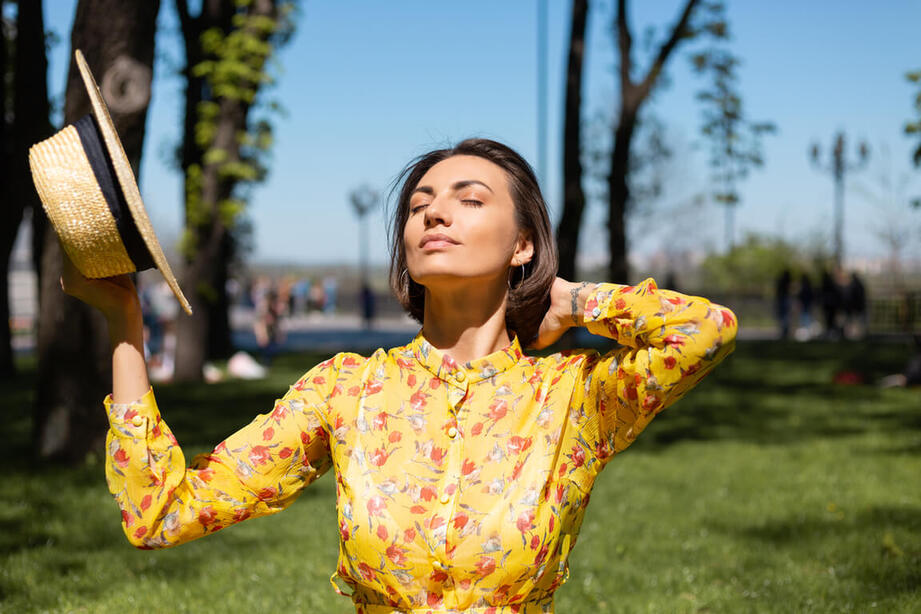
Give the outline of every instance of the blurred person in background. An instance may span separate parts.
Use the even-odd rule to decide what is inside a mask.
[[[848,281],[843,290],[844,298],[843,302],[846,321],[846,330],[850,338],[863,338],[867,331],[867,302],[865,286],[856,272],[852,272]]]
[[[912,335],[913,353],[909,359],[901,372],[884,377],[880,383],[883,387],[910,387],[921,386],[921,334]]]
[[[109,322],[113,351],[113,392],[103,401],[111,425],[106,466],[108,485],[122,511],[122,527],[131,543],[142,548],[165,548],[207,535],[242,520],[283,511],[312,482],[331,468],[335,472],[341,553],[335,576],[349,586],[357,612],[368,614],[400,612],[552,613],[554,592],[564,581],[595,478],[614,456],[629,446],[656,415],[686,394],[732,350],[738,325],[732,311],[702,298],[659,289],[651,278],[638,284],[574,282],[558,278],[555,246],[546,207],[531,166],[509,147],[484,139],[472,139],[418,157],[400,176],[391,235],[391,290],[422,328],[410,343],[366,356],[342,352],[308,370],[265,413],[187,467],[184,454],[159,411],[140,350],[141,315],[131,278],[89,280],[65,265],[64,290],[100,309]],[[522,347],[545,348],[574,326],[618,342],[608,354],[586,349],[531,356]],[[317,528],[305,527],[305,544]]]
[[[797,338],[800,340],[808,340],[812,335],[812,330],[813,320],[812,311],[814,303],[814,292],[809,273],[803,272],[800,277],[796,296],[799,315],[799,328],[797,331]]]
[[[163,343],[163,328],[160,316],[158,312],[152,296],[155,287],[155,283],[143,283],[138,282],[138,292],[143,316],[145,347],[145,357],[149,363],[152,356],[161,352]]]
[[[360,290],[359,300],[361,307],[362,317],[364,328],[370,330],[372,327],[375,314],[376,299],[373,290],[368,283],[363,283]]]
[[[329,275],[323,278],[323,286],[325,298],[324,307],[324,312],[328,314],[332,314],[336,312],[337,304],[338,282],[337,278],[331,275]]]
[[[266,366],[270,365],[279,348],[284,341],[283,319],[287,311],[287,301],[284,296],[280,295],[273,282],[269,279],[259,292],[255,308],[254,321],[254,331],[262,363]]]
[[[830,339],[840,339],[842,336],[841,326],[839,320],[839,316],[842,305],[842,294],[841,289],[834,276],[827,270],[823,270],[821,274],[821,303],[824,320],[825,332],[826,337]]]
[[[291,315],[294,311],[294,306],[293,289],[295,280],[291,275],[287,275],[282,278],[277,287],[279,307],[283,316]]]
[[[295,283],[292,289],[293,302],[292,315],[297,316],[307,313],[308,307],[308,300],[310,288],[310,280],[306,278],[299,278]]]
[[[775,286],[775,312],[779,326],[780,339],[787,339],[789,336],[791,317],[792,303],[791,291],[792,281],[792,276],[789,269],[784,269],[777,278]]]
[[[309,293],[308,303],[310,311],[323,311],[325,303],[325,292],[321,283],[317,280],[311,279],[311,283]]]

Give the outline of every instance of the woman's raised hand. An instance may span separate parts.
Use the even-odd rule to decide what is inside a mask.
[[[139,300],[135,286],[129,275],[125,274],[101,279],[88,279],[79,271],[66,254],[62,252],[63,260],[62,275],[60,279],[62,290],[66,293],[98,309],[103,313],[107,320],[123,317],[131,309],[139,309]]]
[[[593,285],[585,282],[581,283],[573,283],[557,277],[551,287],[550,294],[551,304],[540,325],[536,339],[532,345],[533,349],[541,349],[550,345],[559,339],[570,327],[582,325],[582,314],[587,296],[591,291]]]

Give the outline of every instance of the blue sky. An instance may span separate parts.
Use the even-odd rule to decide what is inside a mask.
[[[278,85],[268,94],[284,104],[288,115],[274,118],[276,137],[269,179],[254,191],[251,204],[257,260],[323,263],[356,261],[358,226],[347,199],[349,191],[364,182],[384,190],[411,157],[469,136],[485,136],[505,141],[537,165],[536,0],[437,2],[315,1],[303,2],[294,39],[278,56]],[[739,234],[748,230],[779,234],[793,241],[807,241],[831,227],[832,178],[809,165],[808,148],[816,140],[827,150],[836,131],[844,129],[852,140],[866,139],[874,153],[868,169],[854,176],[847,193],[846,240],[849,257],[876,257],[887,252],[876,231],[888,224],[919,225],[921,213],[909,211],[900,201],[921,193],[921,173],[908,164],[913,143],[901,131],[911,112],[912,89],[903,74],[921,67],[921,47],[917,39],[921,2],[900,0],[883,3],[781,0],[769,3],[729,2],[733,50],[741,59],[740,84],[749,117],[774,122],[780,131],[764,140],[765,167],[754,171],[741,187],[742,202],[736,217]],[[705,151],[699,147],[700,108],[693,96],[703,83],[689,71],[689,46],[680,49],[669,65],[670,86],[657,93],[651,110],[664,122],[674,155],[665,168],[665,193],[631,229],[636,253],[649,254],[667,248],[720,249],[723,235],[723,211],[712,204],[687,205],[709,188]],[[147,208],[164,243],[178,236],[181,212],[181,178],[165,162],[167,152],[180,139],[181,82],[169,69],[181,61],[172,0],[162,0],[153,96],[140,181]],[[569,24],[569,2],[548,1],[548,171],[544,187],[554,221],[559,214],[562,81]],[[594,2],[590,14],[584,114],[611,113],[617,95],[610,23],[612,1]],[[62,39],[50,54],[50,91],[62,95],[75,0],[45,0],[47,23]],[[682,2],[675,0],[630,3],[636,39],[648,25],[663,29],[674,21]],[[582,254],[589,262],[604,259],[604,209],[597,202],[589,210]],[[373,215],[370,254],[373,262],[386,262],[385,215]],[[879,176],[908,185],[887,192]],[[636,62],[644,70],[648,58],[638,51]]]

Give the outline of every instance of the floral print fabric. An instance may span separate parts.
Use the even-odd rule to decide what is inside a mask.
[[[587,299],[583,321],[590,331],[617,340],[621,346],[605,355],[586,349],[534,358],[523,353],[516,338],[503,350],[461,365],[435,348],[420,333],[410,344],[364,357],[343,352],[307,371],[266,413],[187,466],[182,451],[158,411],[152,390],[132,404],[105,403],[111,424],[106,471],[109,487],[122,511],[122,524],[130,542],[141,548],[168,547],[211,533],[243,519],[279,512],[295,500],[302,488],[333,467],[336,479],[340,550],[337,574],[361,613],[417,612],[552,613],[552,593],[566,579],[568,554],[574,546],[595,477],[613,456],[627,447],[656,415],[688,391],[732,350],[737,324],[732,311],[703,299],[659,289],[650,278],[637,286],[598,284]]]

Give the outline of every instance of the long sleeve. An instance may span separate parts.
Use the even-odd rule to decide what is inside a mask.
[[[622,346],[602,356],[595,351],[586,357],[574,399],[591,418],[588,437],[602,463],[631,444],[637,436],[659,412],[682,397],[733,350],[738,321],[731,311],[706,299],[659,289],[651,278],[635,286],[599,283],[587,299],[583,316],[585,325],[590,332],[616,340]]]
[[[110,425],[107,441],[106,476],[109,488],[121,509],[123,529],[130,542],[141,549],[173,546],[197,538],[248,518],[272,514],[285,508],[297,498],[302,488],[320,476],[331,466],[327,417],[328,402],[336,376],[335,360],[331,359],[317,366],[300,378],[274,406],[270,413],[259,415],[249,424],[223,441],[210,453],[196,456],[188,469],[181,448],[158,410],[152,388],[136,403],[114,404],[110,394],[104,401]]]

